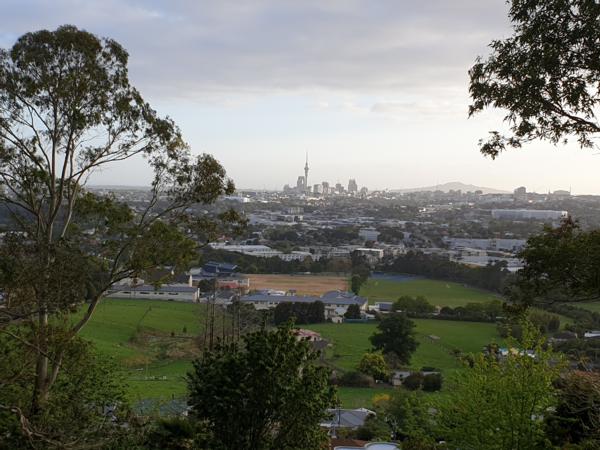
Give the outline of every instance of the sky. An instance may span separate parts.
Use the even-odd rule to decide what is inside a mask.
[[[505,0],[216,0],[212,1],[92,0],[1,0],[0,5],[0,47],[9,48],[22,33],[70,24],[121,43],[129,52],[130,80],[159,113],[174,118],[194,153],[211,153],[222,163],[238,188],[281,189],[284,184],[294,185],[309,154],[309,184],[324,182],[347,184],[349,177],[371,189],[392,189],[434,185],[454,181],[507,190],[523,185],[535,192],[570,188],[574,194],[600,193],[598,177],[600,154],[573,145],[556,147],[546,143],[534,143],[491,160],[479,154],[477,142],[491,130],[503,129],[501,111],[490,111],[468,119],[468,70],[478,55],[487,55],[489,41],[511,35]],[[132,160],[106,169],[91,178],[93,184],[146,185],[152,174],[142,160]]]

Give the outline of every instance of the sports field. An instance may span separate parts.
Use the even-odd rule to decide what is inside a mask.
[[[473,288],[457,283],[443,281],[424,279],[409,279],[405,281],[398,281],[383,279],[369,279],[362,287],[360,293],[363,296],[368,298],[370,304],[379,301],[395,301],[401,296],[405,295],[412,296],[425,296],[431,304],[439,306],[448,306],[452,307],[463,306],[468,303],[477,302],[482,302],[501,299],[500,297],[490,292]]]
[[[299,275],[267,274],[252,274],[247,276],[250,278],[250,289],[254,290],[267,289],[286,291],[293,289],[300,295],[315,295],[319,296],[328,291],[335,290],[340,290],[344,291],[348,290],[348,278],[341,276]]]

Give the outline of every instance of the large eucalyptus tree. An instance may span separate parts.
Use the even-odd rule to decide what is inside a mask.
[[[222,195],[232,193],[234,186],[221,165],[210,155],[193,156],[173,121],[159,116],[129,82],[127,52],[114,40],[101,38],[72,26],[63,26],[54,31],[43,30],[22,35],[10,50],[0,50],[0,206],[9,219],[0,247],[0,287],[4,300],[4,308],[0,309],[0,331],[13,338],[29,351],[26,361],[34,361],[30,411],[19,408],[19,413],[34,417],[43,410],[59,374],[69,343],[89,320],[108,289],[118,281],[139,275],[142,271],[165,265],[181,266],[195,256],[197,245],[189,233],[209,233],[219,228],[216,222],[235,224],[238,218],[234,213],[224,213],[214,221],[193,213],[193,205],[212,203]],[[91,173],[132,158],[140,158],[152,167],[154,175],[147,201],[136,211],[110,197],[98,197],[85,188]],[[85,311],[75,320],[71,314],[82,307]]]

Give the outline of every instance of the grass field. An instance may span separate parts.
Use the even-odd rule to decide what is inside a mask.
[[[583,303],[574,303],[573,306],[574,306],[589,310],[589,311],[596,312],[600,313],[600,302],[585,302]]]
[[[448,306],[452,307],[463,306],[468,303],[477,302],[483,302],[493,300],[499,300],[500,297],[490,292],[485,291],[450,282],[424,279],[401,281],[371,279],[362,286],[360,293],[362,296],[367,297],[370,303],[377,301],[396,301],[401,295],[416,296],[425,296],[431,304],[439,306]]]
[[[411,360],[410,366],[415,369],[419,369],[424,366],[432,366],[444,371],[452,371],[458,369],[462,366],[451,353],[455,349],[468,353],[481,351],[482,347],[490,342],[499,340],[494,324],[469,322],[447,321],[428,319],[415,319],[417,336],[420,345]],[[363,354],[371,348],[369,337],[376,331],[376,324],[372,323],[364,324],[317,324],[304,327],[318,332],[326,339],[332,343],[332,349],[328,350],[327,359],[330,364],[343,370],[354,370]],[[432,339],[428,336],[434,336],[440,339]]]
[[[392,392],[394,388],[387,387],[365,388],[338,387],[338,397],[341,403],[344,408],[359,408],[363,407],[370,408],[372,404],[373,397],[384,394],[388,394]]]
[[[270,289],[286,291],[291,289],[295,289],[299,295],[321,295],[327,291],[336,290],[348,291],[348,277],[338,276],[301,275],[255,274],[247,275],[250,279],[250,289]]]
[[[191,362],[198,353],[192,338],[201,331],[201,305],[194,304],[147,300],[128,300],[106,299],[98,307],[92,319],[82,331],[82,337],[92,340],[102,353],[113,356],[126,370],[131,401],[146,398],[170,398],[184,395],[186,390],[185,376],[192,366]],[[187,333],[182,333],[185,326]]]
[[[150,398],[168,399],[184,396],[186,392],[186,375],[199,351],[193,338],[202,332],[203,306],[198,304],[145,300],[129,300],[107,299],[101,303],[89,324],[83,329],[82,336],[93,341],[101,352],[113,356],[126,371],[129,388],[129,396],[132,401]],[[444,371],[445,375],[459,368],[460,364],[452,354],[453,349],[469,352],[479,351],[482,346],[496,339],[495,325],[491,324],[429,320],[415,320],[420,345],[411,362],[411,367],[419,369],[423,366],[434,366]],[[365,286],[366,290],[384,298],[393,299],[402,294],[427,296],[434,304],[453,305],[492,299],[493,295],[449,283],[426,280],[399,282],[385,280]],[[320,324],[308,327],[320,333],[334,345],[327,352],[327,361],[331,366],[346,370],[353,370],[364,352],[370,349],[369,338],[375,329],[375,324]],[[298,292],[318,294],[336,288],[346,289],[346,279],[341,277],[299,276],[259,276],[260,281],[276,289],[296,288]],[[340,388],[339,395],[344,407],[369,406],[373,396],[385,388],[369,389]],[[436,335],[439,339],[432,340],[429,335]]]

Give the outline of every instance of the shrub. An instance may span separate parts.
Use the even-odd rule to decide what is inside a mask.
[[[417,372],[412,374],[405,378],[403,382],[403,386],[407,389],[412,390],[418,390],[422,388],[424,380],[424,376],[421,372]]]
[[[424,376],[422,387],[424,391],[432,392],[441,390],[442,386],[442,375],[438,373],[430,374]]]
[[[359,372],[354,371],[350,371],[343,374],[338,380],[338,385],[346,387],[373,387],[375,383],[373,377]]]

